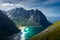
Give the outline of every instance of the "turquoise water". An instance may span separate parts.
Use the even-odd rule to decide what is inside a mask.
[[[26,32],[25,36],[25,40],[27,40],[33,36],[44,30],[46,27],[32,27],[28,26],[30,27],[25,27],[24,32]]]

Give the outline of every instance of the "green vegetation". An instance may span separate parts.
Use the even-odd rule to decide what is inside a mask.
[[[60,40],[60,21],[59,21],[55,23],[43,31],[36,35],[29,39],[32,40]]]

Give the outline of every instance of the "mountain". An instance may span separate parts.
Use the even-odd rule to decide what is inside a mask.
[[[14,9],[7,11],[7,16],[15,22],[18,27],[23,26],[28,26],[26,27],[30,30],[28,34],[27,32],[26,35],[25,35],[27,39],[29,38],[33,36],[34,35],[35,35],[43,30],[49,26],[53,24],[52,23],[48,21],[46,17],[40,10],[36,9],[37,10],[32,9],[30,10],[26,10],[23,8],[18,8]],[[27,30],[24,29],[25,33]],[[30,26],[30,27],[29,28],[29,26]],[[28,37],[28,38],[27,38],[27,37]]]
[[[35,10],[37,11],[35,11],[33,16],[35,21],[40,23],[38,24],[41,25],[45,27],[46,26],[48,26],[52,24],[52,23],[49,22],[46,17],[42,12],[37,9]]]
[[[60,21],[57,22],[50,26],[48,28],[41,32],[29,39],[32,40],[60,40]]]
[[[49,26],[53,24],[49,22],[44,14],[39,10],[38,9],[34,10],[35,9],[30,10],[26,10],[23,8],[15,8],[17,9],[13,9],[7,12],[9,13],[11,19],[19,26],[19,25],[26,26],[27,26],[27,27],[29,30],[29,32],[25,34],[25,36],[26,40],[33,36],[34,35],[35,35],[43,30]],[[24,29],[25,33],[26,32],[28,31]]]
[[[6,16],[7,14],[7,12],[3,10],[1,10]]]
[[[45,27],[51,25],[53,23],[51,23],[47,20],[45,15],[40,11],[38,9],[34,10],[33,9],[31,10],[26,10],[23,8],[15,8],[17,9],[13,9],[9,11],[8,11],[11,19],[15,21],[15,22],[21,24],[19,25],[28,26],[41,26],[41,25]]]
[[[13,21],[9,18],[8,19],[8,15],[7,17],[0,9],[0,40],[8,40],[4,38],[6,38],[13,35],[14,34],[21,32],[20,31],[15,25]]]

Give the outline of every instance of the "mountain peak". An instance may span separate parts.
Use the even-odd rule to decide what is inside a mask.
[[[34,11],[34,9],[29,10],[32,11]]]
[[[25,9],[21,7],[22,8],[17,8],[14,10],[21,10],[19,11],[23,10],[21,11],[27,11]]]
[[[36,11],[39,11],[37,8]]]
[[[20,9],[25,10],[25,9],[21,7]]]
[[[48,26],[51,25],[50,22],[46,19],[46,16],[41,11],[37,9],[34,11],[34,9],[31,9],[31,10],[26,10],[24,8],[21,7],[21,8],[16,8],[16,9],[11,11],[11,17],[13,17],[13,19],[12,20],[15,19],[18,22],[19,21],[19,23],[21,23],[23,25],[27,26],[28,21],[30,21],[32,17],[33,17],[33,20],[32,21],[34,21],[34,23],[38,23],[36,25],[38,24],[39,27],[40,25]],[[28,26],[31,26],[34,25],[35,26],[35,24],[32,24]],[[23,20],[21,21],[21,20]],[[33,16],[32,15],[33,15]],[[31,17],[32,16],[32,17]],[[31,17],[31,18],[30,17]],[[30,19],[30,20],[29,19]],[[45,24],[46,23],[46,24]]]
[[[40,12],[38,13],[44,14],[39,10],[37,8],[35,12]]]

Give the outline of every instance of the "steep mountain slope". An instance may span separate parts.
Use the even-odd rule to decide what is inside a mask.
[[[19,25],[30,26],[41,26],[41,25],[46,27],[47,26],[51,25],[53,23],[51,23],[47,20],[45,15],[40,11],[38,9],[34,10],[33,9],[31,10],[26,10],[22,8],[15,8],[17,9],[10,10],[9,14],[11,15],[10,18],[15,21],[15,22],[21,24]]]
[[[36,35],[29,39],[32,40],[60,40],[60,21],[59,21],[55,23],[49,27],[45,30]]]
[[[2,11],[0,9],[0,40],[4,40],[2,39],[6,40],[4,38],[11,36],[14,34],[19,33],[17,32],[21,32],[20,31],[15,25],[13,21],[8,18],[8,16],[4,15]]]
[[[39,23],[39,25],[41,25],[45,27],[50,25],[53,24],[49,22],[46,17],[42,12],[37,9],[35,10],[37,11],[35,11],[33,16],[35,21]]]
[[[16,8],[16,9],[12,9],[12,10],[10,10],[7,12],[8,17],[10,17],[10,19],[12,19],[17,24],[18,27],[20,27],[21,24],[22,26],[27,26],[31,31],[25,35],[27,39],[33,36],[33,35],[35,35],[43,30],[49,26],[53,24],[51,23],[47,20],[46,16],[39,10],[38,9],[35,10],[33,8],[32,10],[25,10],[24,8]],[[27,37],[29,37],[27,38]],[[30,27],[29,27],[30,26]],[[31,35],[30,35],[31,34]],[[28,35],[28,36],[27,36]]]
[[[49,26],[53,24],[49,22],[44,14],[40,11],[38,9],[34,10],[35,9],[30,10],[26,10],[23,8],[15,8],[17,9],[13,9],[9,11],[8,11],[11,19],[17,24],[17,26],[21,27],[20,26],[20,25],[24,26],[28,26],[26,27],[30,30],[28,34],[27,32],[25,35],[26,40],[33,36],[34,35],[35,35],[43,30]],[[30,26],[30,27],[29,28],[29,26]],[[25,29],[25,31],[26,31],[26,30]]]

